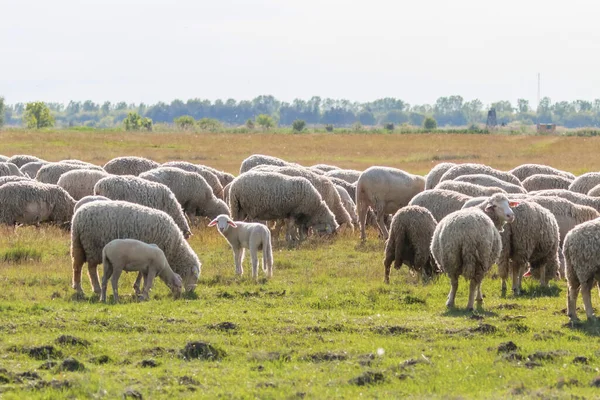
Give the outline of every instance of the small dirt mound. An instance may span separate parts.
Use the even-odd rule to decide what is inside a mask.
[[[199,382],[193,378],[188,376],[181,376],[178,381],[180,385],[195,386],[200,386],[200,382]]]
[[[345,361],[348,357],[346,352],[339,353],[327,352],[319,352],[317,353],[311,354],[306,357],[307,360],[314,362],[340,361]]]
[[[226,352],[208,343],[202,342],[188,342],[184,348],[181,353],[184,359],[189,360],[198,359],[203,360],[216,361],[221,359],[226,356]]]
[[[578,380],[573,378],[566,380],[567,379],[560,377],[562,378],[559,378],[555,387],[560,389],[566,386],[566,387],[579,386],[579,382]]]
[[[385,335],[400,335],[412,332],[412,329],[403,326],[399,326],[395,325],[393,326],[377,326],[372,328],[372,331],[378,334]]]
[[[27,371],[25,372],[24,372],[16,374],[17,377],[20,378],[28,380],[40,380],[42,379],[40,375],[36,372],[32,371]]]
[[[385,377],[382,372],[377,372],[367,371],[361,375],[348,381],[350,382],[348,383],[360,386],[370,385],[385,382]]]
[[[414,366],[424,363],[428,363],[429,362],[424,359],[413,359],[415,358],[406,360],[399,365],[399,367],[403,369]]]
[[[257,388],[275,388],[278,386],[272,382],[261,382],[256,385]]]
[[[534,361],[527,361],[525,364],[525,365],[527,368],[532,369],[536,367],[541,367],[542,365],[541,363]]]
[[[514,352],[518,350],[518,347],[514,342],[510,341],[508,342],[504,342],[499,345],[497,349],[498,353],[505,353]]]
[[[58,363],[55,361],[50,360],[48,361],[47,361],[38,368],[38,369],[45,370],[49,370],[57,366]]]
[[[13,351],[20,352],[26,354],[35,359],[42,360],[61,358],[62,354],[60,350],[51,345],[46,345],[44,346],[25,347],[21,348],[13,347],[9,348],[9,351]]]
[[[83,371],[86,369],[85,368],[84,364],[75,359],[71,357],[64,359],[63,362],[57,367],[58,372],[65,372]]]
[[[551,361],[564,354],[565,353],[563,353],[559,351],[536,351],[536,352],[528,356],[528,359],[532,361],[539,361],[537,360],[546,361]]]
[[[143,368],[153,368],[158,366],[158,364],[155,360],[151,359],[146,359],[148,360],[143,360],[140,362],[140,366]]]
[[[81,339],[74,336],[68,335],[60,335],[54,342],[60,345],[81,346],[86,347],[90,345],[90,342],[84,339]]]
[[[497,328],[494,326],[489,324],[483,323],[473,328],[469,328],[469,332],[474,333],[488,334],[492,334],[497,332]]]
[[[156,347],[144,349],[139,350],[138,352],[143,355],[155,357],[161,356],[167,354],[175,354],[177,351],[173,349],[168,349],[158,346]]]
[[[518,322],[514,323],[508,324],[506,328],[508,332],[517,333],[525,333],[529,331],[530,329],[528,326],[522,323]]]
[[[229,332],[238,330],[238,325],[232,322],[230,322],[226,321],[226,322],[217,323],[217,324],[208,325],[208,328],[211,329]]]
[[[578,356],[574,358],[573,361],[574,364],[589,364],[589,360],[587,357],[583,356]]]
[[[508,353],[503,353],[502,358],[503,360],[510,361],[522,361],[526,358],[523,356],[515,352],[510,352]]]
[[[101,355],[99,356],[93,357],[89,359],[90,362],[97,365],[101,365],[109,363],[112,360],[106,355]]]
[[[372,362],[375,358],[375,354],[371,353],[369,353],[359,356],[359,365],[364,366],[371,366]]]
[[[131,390],[131,389],[124,392],[123,397],[125,399],[130,399],[143,400],[143,397],[141,393],[135,390]]]
[[[50,381],[46,381],[42,380],[36,381],[30,386],[34,389],[39,390],[50,388],[57,390],[63,390],[67,389],[71,387],[71,382],[66,380],[59,380],[53,379]]]
[[[522,306],[518,304],[514,303],[504,303],[506,304],[501,304],[493,308],[496,308],[494,309],[507,310],[513,310],[522,308]]]

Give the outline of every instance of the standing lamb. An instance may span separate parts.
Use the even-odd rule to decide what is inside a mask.
[[[104,246],[102,253],[102,262],[104,270],[101,289],[100,302],[106,302],[107,287],[109,278],[113,289],[114,302],[119,303],[118,290],[118,280],[123,271],[130,272],[135,270],[139,273],[134,286],[137,295],[139,291],[139,284],[143,276],[144,282],[141,299],[148,300],[154,277],[158,276],[171,290],[174,297],[179,297],[182,291],[183,282],[181,276],[173,272],[162,250],[156,244],[149,244],[133,239],[114,239]]]
[[[482,174],[493,176],[507,182],[520,186],[522,186],[518,178],[508,172],[500,171],[483,164],[467,163],[463,164],[459,164],[451,168],[442,175],[440,182],[451,180],[463,175]]]
[[[152,160],[141,157],[131,156],[126,156],[124,157],[120,157],[114,158],[106,163],[103,168],[107,173],[115,175],[132,175],[136,176],[151,169],[159,167],[160,164]]]
[[[97,182],[94,188],[94,194],[107,197],[112,200],[120,200],[127,201],[164,211],[171,216],[184,235],[186,239],[191,236],[191,231],[182,209],[172,191],[166,186],[160,183],[153,182],[134,176],[128,176],[112,175],[101,179]]]
[[[276,173],[269,172],[251,171],[238,176],[231,184],[229,195],[230,199],[230,207],[233,220],[243,220],[247,218],[253,220],[278,220],[285,219],[290,221],[289,227],[296,225],[300,226],[311,227],[318,232],[334,233],[339,227],[333,214],[329,209],[319,193],[306,178],[298,177],[292,177]]]
[[[163,184],[168,187],[173,193],[186,214],[191,218],[195,216],[200,216],[212,219],[221,214],[230,214],[229,208],[225,202],[215,196],[211,188],[203,177],[199,174],[172,167],[160,167],[140,174],[139,178],[145,179],[154,182]]]
[[[523,186],[528,192],[533,191],[545,190],[560,189],[566,189],[570,186],[573,181],[563,176],[555,175],[535,174],[528,177],[522,181]]]
[[[95,166],[87,166],[78,164],[74,164],[62,163],[50,163],[43,166],[39,169],[35,179],[40,182],[44,183],[57,184],[58,181],[63,174],[69,171],[76,170],[91,170],[104,171],[101,167]]]
[[[408,205],[421,206],[429,210],[432,214],[436,221],[440,221],[450,213],[460,210],[466,202],[468,202],[472,197],[454,191],[439,189],[433,189],[429,190],[426,190],[413,197]]]
[[[270,279],[273,275],[273,260],[271,240],[271,235],[270,231],[266,225],[258,223],[234,222],[226,213],[218,216],[210,222],[208,226],[217,226],[218,231],[229,243],[233,251],[236,270],[236,274],[243,275],[243,262],[245,249],[249,249],[252,263],[252,278],[258,279],[258,263],[259,265],[258,251],[262,249],[262,268]]]
[[[509,171],[512,174],[522,181],[531,176],[537,174],[552,175],[561,176],[571,180],[575,179],[575,176],[572,174],[546,165],[536,164],[523,164]]]
[[[385,244],[384,259],[385,274],[384,275],[384,282],[389,283],[391,264],[395,262],[394,269],[400,269],[403,263],[416,272],[419,278],[428,279],[438,272],[430,252],[430,248],[431,242],[437,223],[432,214],[425,208],[418,206],[406,206],[396,212],[392,220],[389,237]]]
[[[185,290],[189,292],[195,290],[200,272],[201,264],[193,250],[184,238],[181,231],[170,216],[162,211],[124,201],[94,201],[81,206],[73,216],[71,234],[71,252],[73,271],[73,288],[82,294],[81,277],[83,264],[87,262],[90,281],[95,293],[100,294],[101,290],[98,278],[97,269],[98,264],[102,263],[102,251],[105,245],[115,239],[128,238],[156,244],[164,253],[172,270],[182,277]]]
[[[483,174],[474,174],[470,175],[466,175],[460,176],[454,179],[454,181],[461,182],[465,182],[474,184],[486,187],[497,187],[503,189],[507,193],[520,194],[528,192],[521,185],[517,185],[510,183],[504,181],[492,176]]]
[[[30,162],[41,162],[45,161],[37,157],[29,155],[15,155],[11,157],[6,161],[14,164],[19,168]]]
[[[53,222],[66,228],[72,219],[75,201],[65,190],[56,185],[45,184],[30,180],[11,182],[5,184],[0,187],[0,223],[13,226],[17,224],[38,224],[42,222]]]
[[[414,175],[398,169],[376,166],[366,169],[360,176],[357,183],[356,203],[362,241],[366,240],[366,220],[369,207],[373,209],[377,218],[377,223],[384,240],[388,239],[388,230],[384,222],[384,216],[388,214],[393,214],[401,208],[407,205],[414,196],[424,190],[425,180],[422,176]]]
[[[64,189],[77,201],[86,196],[94,195],[94,186],[102,178],[109,176],[109,174],[103,171],[83,169],[77,169],[66,172],[60,176],[57,185]]]
[[[570,231],[565,238],[564,247],[563,251],[566,265],[566,272],[568,288],[567,299],[567,314],[572,322],[577,320],[576,307],[576,302],[580,289],[585,310],[588,320],[595,320],[594,312],[591,302],[591,289],[595,281],[599,281],[600,273],[600,264],[598,261],[598,254],[600,254],[600,220],[596,219],[579,225]]]
[[[600,184],[600,172],[591,172],[580,175],[576,178],[571,184],[568,189],[571,191],[579,193],[586,194],[596,185]]]
[[[446,172],[451,168],[458,164],[447,162],[443,162],[445,163],[440,163],[433,167],[430,171],[426,176],[425,190],[434,189],[437,185],[444,174]]]
[[[494,195],[478,207],[456,211],[443,219],[438,224],[434,232],[431,247],[432,254],[439,268],[448,274],[452,283],[446,307],[454,307],[459,276],[462,275],[470,281],[470,288],[467,309],[472,311],[476,293],[478,302],[483,302],[481,287],[482,279],[498,258],[500,254],[502,243],[499,230],[503,230],[504,223],[514,221],[514,212],[510,209],[511,204],[505,194],[498,193]]]
[[[224,199],[223,190],[223,186],[217,176],[209,170],[197,165],[188,162],[182,161],[173,161],[162,164],[163,167],[172,167],[181,169],[185,171],[197,173],[203,177],[213,190],[214,195],[218,198],[222,200]]]
[[[450,190],[470,196],[474,197],[483,196],[490,196],[496,193],[506,193],[504,190],[498,187],[488,187],[466,182],[454,181],[455,180],[441,181],[436,187],[436,189],[445,190]]]

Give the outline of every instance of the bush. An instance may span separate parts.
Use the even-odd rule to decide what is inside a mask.
[[[203,118],[199,120],[198,119],[197,124],[200,129],[204,131],[213,131],[213,132],[221,129],[222,125],[218,120],[210,118]]]
[[[328,124],[325,125],[325,130],[328,132],[333,132],[334,127],[332,126],[334,125]]]
[[[364,129],[363,130],[363,125],[359,120],[352,125],[352,131],[358,132],[362,132]]]
[[[275,126],[275,123],[272,117],[266,114],[261,114],[256,117],[256,123],[264,129],[267,130],[270,128]]]
[[[174,119],[174,122],[178,128],[185,130],[192,128],[195,124],[196,123],[195,119],[191,116],[187,115],[184,115]]]
[[[26,104],[25,111],[23,118],[25,123],[28,128],[33,128],[37,129],[47,127],[54,127],[55,118],[51,115],[49,107],[43,102],[31,102]]]
[[[393,131],[394,129],[394,123],[386,123],[384,126],[384,128],[388,131]]]
[[[152,121],[150,118],[142,117],[136,112],[129,112],[127,116],[123,121],[126,130],[143,130],[152,131]]]
[[[430,117],[426,117],[423,123],[423,128],[427,130],[433,130],[437,129],[437,122],[434,118]]]
[[[245,126],[249,129],[253,129],[255,128],[255,124],[253,120],[252,119],[248,119],[245,124]]]
[[[306,122],[303,120],[295,119],[292,124],[292,128],[294,132],[299,132],[303,131],[306,125]]]

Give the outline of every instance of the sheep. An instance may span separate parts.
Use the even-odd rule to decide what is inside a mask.
[[[453,181],[470,183],[486,187],[497,187],[504,190],[507,193],[518,193],[520,194],[528,192],[520,185],[509,183],[492,176],[483,174],[473,174],[471,175],[465,175],[457,177]]]
[[[117,157],[112,159],[105,164],[103,168],[107,173],[115,175],[132,175],[136,176],[142,173],[160,166],[160,164],[152,160],[146,158],[133,156],[126,156],[124,157]]]
[[[333,183],[325,176],[318,175],[306,168],[269,166],[268,165],[253,167],[252,171],[261,171],[274,172],[289,176],[304,177],[315,187],[329,208],[333,213],[339,226],[349,227],[353,230],[352,218],[346,210],[338,193]]]
[[[476,294],[478,303],[484,302],[480,284],[484,276],[499,257],[502,244],[500,234],[506,222],[514,222],[514,212],[510,209],[511,204],[505,194],[499,193],[492,196],[478,207],[456,211],[450,214],[438,222],[434,232],[430,249],[436,263],[441,270],[447,273],[451,281],[451,289],[445,306],[454,308],[456,292],[458,288],[458,279],[461,274],[470,281],[469,299],[467,305],[467,310],[472,310]]]
[[[383,219],[386,214],[394,213],[399,209],[407,205],[412,198],[418,193],[424,191],[425,180],[422,176],[414,175],[401,170],[392,168],[375,166],[367,169],[361,174],[357,182],[356,203],[357,211],[361,233],[361,241],[366,240],[365,228],[368,208],[372,208],[377,218],[377,223],[384,240],[388,239],[388,231]]]
[[[425,190],[433,189],[436,187],[444,173],[458,164],[447,162],[443,162],[445,163],[440,163],[433,167],[430,171],[426,176]]]
[[[435,189],[450,190],[470,196],[474,197],[479,196],[490,196],[496,193],[505,193],[507,192],[498,187],[488,187],[466,182],[462,182],[451,180],[439,182]]]
[[[104,171],[83,169],[77,169],[66,172],[60,176],[57,185],[63,188],[77,201],[86,196],[94,195],[94,186],[102,178],[109,176],[109,174]]]
[[[95,201],[110,201],[112,200],[104,196],[99,196],[89,195],[91,196],[86,196],[82,198],[78,201],[76,203],[73,212],[75,213],[78,209],[79,208],[85,204]]]
[[[459,164],[447,170],[440,179],[440,183],[447,180],[452,180],[462,175],[481,174],[489,175],[518,186],[522,186],[520,180],[509,172],[500,171],[486,165],[471,163],[466,163],[464,164]]]
[[[137,295],[139,291],[139,284],[143,276],[144,284],[141,296],[142,300],[147,300],[155,277],[157,276],[170,288],[173,295],[178,298],[181,293],[183,284],[182,278],[171,269],[163,251],[155,244],[148,244],[135,239],[114,239],[105,245],[102,251],[102,262],[104,270],[101,289],[100,302],[106,302],[107,286],[110,278],[113,291],[114,302],[119,303],[118,290],[118,281],[122,272],[138,271],[138,276],[134,286]]]
[[[0,162],[6,162],[10,159],[9,158],[8,156],[0,155]]]
[[[250,171],[239,176],[232,182],[229,194],[229,200],[232,220],[243,220],[247,218],[255,220],[276,220],[285,219],[290,222],[289,227],[293,226],[295,223],[299,226],[311,227],[318,232],[334,233],[339,227],[333,214],[329,209],[319,193],[306,178],[298,177],[292,177],[272,172]]]
[[[20,168],[24,165],[30,162],[41,162],[45,161],[37,157],[29,155],[15,155],[11,157],[6,161],[14,164],[19,168]]]
[[[546,190],[531,192],[530,195],[535,196],[555,196],[563,198],[568,200],[576,204],[580,205],[589,206],[595,209],[600,212],[600,198],[593,197],[583,194],[562,189],[555,189],[553,190]]]
[[[348,183],[348,182],[341,179],[332,177],[328,177],[332,183],[339,186],[344,188],[348,193],[353,200],[356,199],[356,183]]]
[[[409,203],[410,206],[421,206],[429,210],[432,214],[436,221],[440,221],[446,216],[451,213],[461,209],[465,203],[469,201],[472,197],[453,191],[440,189],[436,189],[426,190],[413,197]]]
[[[35,177],[36,180],[43,183],[57,184],[58,180],[59,180],[61,175],[69,171],[76,170],[91,170],[104,171],[101,167],[95,166],[86,166],[77,164],[59,163],[49,163],[49,164],[42,166],[38,171]]]
[[[89,167],[93,168],[91,169],[102,168],[94,164],[82,160],[74,159],[65,159],[67,160],[62,160],[58,161],[58,163],[62,163],[78,165]],[[104,171],[103,167],[102,170]]]
[[[0,186],[1,186],[10,182],[29,181],[34,181],[31,179],[23,176],[19,176],[9,175],[11,176],[6,176],[0,177]]]
[[[567,189],[573,181],[562,176],[557,175],[535,174],[528,177],[522,181],[523,186],[528,192],[533,191],[545,190],[560,189]]]
[[[564,243],[563,251],[566,267],[567,287],[568,285],[567,298],[567,314],[572,322],[577,321],[576,304],[579,291],[581,290],[582,298],[587,319],[591,321],[595,319],[594,313],[591,302],[591,289],[595,281],[600,282],[600,263],[598,263],[598,254],[600,254],[600,219],[595,219],[578,225],[574,228],[566,235]]]
[[[223,187],[232,182],[235,177],[235,176],[229,173],[222,171],[216,169],[209,166],[203,165],[197,165],[200,167],[207,170],[216,176]]]
[[[299,166],[299,164],[290,163],[282,159],[275,157],[266,155],[258,154],[253,154],[242,161],[240,168],[240,174],[242,174],[249,171],[253,168],[259,165],[285,166],[289,166],[291,165],[295,166]]]
[[[273,275],[273,258],[270,231],[266,225],[258,223],[250,223],[234,221],[226,214],[221,214],[211,221],[208,226],[217,226],[218,231],[227,241],[230,245],[233,251],[236,270],[236,274],[243,275],[243,262],[245,248],[250,251],[252,266],[252,278],[258,279],[258,263],[259,265],[258,251],[262,249],[262,268],[270,279]]]
[[[25,176],[25,174],[20,171],[19,166],[18,168],[15,164],[8,162],[2,162],[4,163],[0,163],[0,176]]]
[[[581,175],[575,178],[575,179],[568,188],[568,190],[579,193],[586,194],[596,185],[600,184],[600,172],[590,172]]]
[[[42,222],[53,222],[62,227],[68,227],[72,217],[75,201],[65,190],[56,185],[39,183],[31,180],[22,180],[24,181],[10,182],[5,184],[0,187],[0,223],[13,226],[17,224],[32,224],[36,225]]]
[[[341,168],[336,166],[325,164],[318,164],[308,167],[311,169],[315,169],[326,173],[327,172],[334,170],[340,170]]]
[[[33,161],[35,162],[30,162],[20,167],[20,171],[25,175],[31,178],[35,178],[40,168],[47,164],[49,164],[49,162],[45,161]]]
[[[161,167],[142,173],[138,177],[144,179],[154,182],[163,184],[171,190],[184,211],[190,218],[194,216],[202,216],[212,219],[221,214],[230,214],[229,208],[225,202],[215,196],[211,188],[203,177],[199,174],[172,167]]]
[[[191,231],[182,209],[172,191],[165,185],[137,177],[128,175],[111,175],[99,180],[94,187],[94,195],[99,195],[104,196],[112,200],[120,200],[127,201],[150,207],[164,211],[171,216],[177,225],[181,230],[186,239],[191,236]]]
[[[357,182],[362,172],[357,170],[341,169],[329,171],[325,173],[326,176],[332,178],[337,178],[345,181],[351,184]]]
[[[342,186],[334,185],[339,195],[343,205],[346,210],[350,216],[353,224],[355,225],[358,224],[358,217],[356,213],[356,206],[350,195],[346,189]]]
[[[224,199],[223,190],[223,186],[216,175],[208,170],[202,167],[188,162],[182,161],[173,161],[162,164],[163,167],[172,167],[181,169],[185,171],[197,173],[202,176],[211,187],[213,192],[216,197],[222,200]]]
[[[409,205],[397,211],[392,220],[388,239],[385,244],[384,259],[384,282],[389,283],[391,264],[395,263],[395,269],[400,269],[403,263],[418,274],[419,278],[428,279],[438,272],[430,252],[431,239],[432,239],[437,223],[433,216],[426,208],[419,206],[411,206]]]
[[[125,201],[93,201],[81,206],[73,216],[71,234],[71,251],[73,274],[72,287],[79,293],[83,293],[81,282],[81,275],[83,264],[87,261],[89,278],[95,293],[100,294],[101,290],[98,278],[97,267],[102,261],[102,251],[105,245],[114,239],[127,238],[139,240],[143,242],[156,244],[164,253],[173,271],[181,276],[186,292],[194,291],[200,274],[201,264],[197,256],[184,238],[179,228],[171,217],[165,212]]]
[[[524,164],[516,167],[509,171],[508,172],[512,174],[522,181],[531,176],[537,174],[552,175],[561,176],[571,180],[575,179],[575,176],[572,174],[546,165],[534,164]]]
[[[600,197],[600,184],[593,187],[593,188],[588,191],[587,195],[591,197]]]

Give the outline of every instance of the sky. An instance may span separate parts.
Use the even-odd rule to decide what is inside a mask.
[[[532,105],[537,104],[537,74],[541,73],[541,97],[548,96],[554,101],[600,98],[600,29],[597,24],[600,2],[593,0],[550,1],[527,0],[492,2],[477,0],[371,0],[367,1],[331,0],[0,0],[0,94],[9,104],[37,100],[67,103],[71,100],[120,101],[149,104],[176,99],[250,99],[263,94],[270,94],[281,100],[307,99],[315,95],[363,102],[385,97],[396,97],[413,104],[434,103],[439,96],[460,95],[466,100],[479,99],[486,104],[499,100],[529,99]]]

